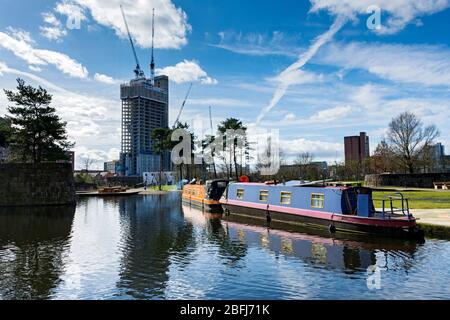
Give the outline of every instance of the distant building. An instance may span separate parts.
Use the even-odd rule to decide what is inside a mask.
[[[321,161],[323,162],[311,162],[310,165],[313,166],[317,167],[320,171],[325,172],[329,171],[328,170],[328,163],[325,161]]]
[[[346,164],[354,162],[363,163],[366,158],[370,157],[369,138],[365,132],[361,132],[359,136],[349,136],[344,138],[345,146],[345,160]]]
[[[128,83],[121,86],[122,114],[122,136],[121,159],[121,173],[126,176],[142,176],[144,172],[157,172],[160,168],[160,162],[159,155],[155,154],[153,149],[151,136],[154,129],[159,128],[169,128],[169,111],[168,113],[169,95],[169,80],[167,76],[159,76],[154,78],[154,85],[151,79],[143,78],[139,78],[132,80]],[[165,153],[163,164],[163,171],[170,171],[170,153]]]
[[[450,157],[445,155],[445,148],[443,144],[441,143],[436,143],[435,145],[431,146],[431,153],[430,155],[433,162],[432,172],[443,172],[447,171],[450,164],[448,162],[449,158]]]
[[[105,162],[104,165],[104,171],[107,172],[114,174],[115,174],[119,173],[120,167],[120,162],[119,160],[115,160],[113,161]]]

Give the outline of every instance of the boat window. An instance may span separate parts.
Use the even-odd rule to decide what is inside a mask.
[[[281,192],[281,196],[280,203],[284,205],[290,205],[291,203],[292,196],[291,192]]]
[[[237,200],[243,200],[244,198],[244,189],[237,189],[236,196]]]
[[[226,188],[227,186],[227,182],[223,181],[219,181],[218,183],[217,181],[217,187],[220,188]]]
[[[325,196],[324,194],[311,194],[311,208],[324,208]]]
[[[261,190],[260,193],[259,200],[262,202],[266,202],[268,201],[268,197],[269,193],[268,190]]]

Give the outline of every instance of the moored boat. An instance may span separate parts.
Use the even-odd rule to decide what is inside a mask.
[[[383,211],[376,211],[373,204],[372,192],[371,188],[357,187],[327,187],[316,185],[301,185],[266,183],[234,183],[229,185],[220,201],[226,214],[232,214],[279,222],[294,223],[327,227],[331,232],[342,231],[385,235],[394,237],[419,238],[423,237],[423,233],[418,229],[415,218],[410,214],[408,201],[400,194],[387,198],[383,203]],[[394,202],[401,203],[401,209],[394,208]]]
[[[210,180],[204,184],[200,184],[194,183],[188,184],[183,187],[182,200],[184,204],[190,205],[211,213],[222,213],[223,209],[220,200],[229,183],[229,180]]]

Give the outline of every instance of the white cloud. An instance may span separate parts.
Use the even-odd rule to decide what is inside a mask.
[[[345,106],[340,106],[321,110],[315,113],[308,118],[304,119],[300,119],[293,113],[289,113],[285,115],[284,120],[280,123],[288,124],[309,125],[313,125],[324,124],[336,121],[350,116],[352,111],[353,112],[357,109],[353,107],[349,105]]]
[[[323,160],[332,161],[336,159],[336,155],[340,156],[343,151],[343,144],[339,143],[335,143],[317,140],[311,140],[300,138],[301,139],[287,140],[281,140],[280,143],[281,150],[285,153],[286,156],[296,156],[303,152],[311,152],[314,156],[315,160]]]
[[[349,115],[353,110],[354,109],[350,106],[345,106],[341,107],[338,107],[322,110],[310,117],[309,121],[315,123],[323,123],[332,122],[340,119]]]
[[[177,8],[171,0],[142,0],[138,1],[134,0],[73,0],[65,2],[68,4],[75,4],[90,12],[93,19],[99,24],[107,27],[113,29],[120,38],[127,39],[127,34],[120,10],[120,5],[122,4],[126,13],[129,26],[137,45],[148,49],[151,45],[152,19],[152,8],[155,8],[155,47],[169,49],[179,48],[187,44],[187,34],[191,31],[191,27],[187,21],[187,15],[181,8]]]
[[[67,0],[64,0],[64,1],[57,3],[55,8],[54,10],[58,13],[67,17],[68,18],[69,22],[82,22],[87,20],[87,17],[86,17],[84,8],[78,5]]]
[[[54,40],[58,41],[60,40],[68,34],[67,30],[63,27],[61,21],[52,13],[43,13],[43,16],[44,22],[48,25],[44,26],[40,26],[41,35],[50,40]]]
[[[273,78],[266,79],[269,81],[274,81],[280,84],[289,83],[290,86],[312,83],[318,83],[324,81],[324,76],[321,74],[314,74],[316,73],[300,70],[295,70],[286,73],[284,72]]]
[[[185,60],[173,66],[169,66],[161,69],[156,70],[157,74],[162,75],[167,75],[171,81],[173,81],[178,84],[189,82],[199,82],[203,84],[209,84],[213,85],[218,83],[218,81],[208,76],[208,75],[199,65],[196,61]]]
[[[249,33],[245,34],[232,31],[223,31],[219,33],[220,40],[219,44],[211,45],[212,46],[236,53],[253,56],[267,56],[272,55],[279,56],[298,57],[299,49],[291,45],[299,40],[299,36],[288,36],[282,32],[274,31],[271,35],[254,33]]]
[[[77,143],[77,147],[93,149],[99,149],[98,145],[107,148],[117,148],[120,144],[120,101],[100,97],[97,95],[85,95],[69,91],[33,74],[8,67],[6,64],[0,61],[0,73],[10,74],[31,80],[32,84],[37,84],[42,86],[48,90],[53,96],[52,104],[65,122],[67,121],[67,129],[69,138]],[[111,159],[104,156],[101,161]],[[4,97],[1,92],[0,97]]]
[[[99,82],[112,85],[116,85],[122,82],[120,81],[108,76],[103,74],[96,73],[94,76],[94,80],[98,81]]]
[[[331,40],[338,31],[343,27],[347,20],[341,17],[338,17],[326,32],[317,37],[308,49],[308,50],[301,54],[296,62],[291,65],[287,68],[278,76],[279,84],[274,93],[270,102],[261,112],[258,116],[256,121],[258,125],[263,119],[280,101],[285,95],[290,86],[298,82],[300,76],[305,75],[299,70],[314,57],[321,47]]]
[[[338,43],[330,44],[318,55],[317,60],[320,63],[330,64],[349,69],[363,69],[381,78],[397,82],[432,86],[433,85],[439,85],[448,86],[450,83],[450,48],[442,46],[389,44],[352,42],[348,44]]]
[[[90,148],[83,146],[76,146],[74,149],[76,158],[75,163],[76,169],[80,170],[85,168],[85,163],[88,158],[92,163],[89,169],[92,170],[104,170],[104,162],[118,160],[119,156],[120,150],[116,148],[112,148],[106,151],[94,148]]]
[[[375,5],[381,8],[382,14],[386,12],[388,14],[388,18],[384,20],[382,28],[376,32],[388,34],[395,33],[401,30],[407,25],[412,22],[421,23],[416,20],[421,16],[428,15],[444,10],[450,6],[450,0],[363,0],[310,0],[312,7],[310,12],[316,12],[324,10],[334,15],[345,16],[349,18],[356,18],[359,14],[367,15],[367,10],[369,6]]]
[[[62,72],[72,77],[81,78],[88,78],[88,71],[83,65],[66,55],[59,52],[34,48],[30,39],[26,39],[20,34],[10,32],[9,34],[0,31],[0,46],[10,51],[15,55],[26,62],[33,67],[39,67],[49,65],[53,65]]]

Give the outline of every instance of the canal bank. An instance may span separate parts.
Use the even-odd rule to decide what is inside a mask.
[[[411,210],[411,212],[418,220],[418,224],[423,231],[424,229],[425,235],[431,237],[435,237],[445,239],[450,239],[450,209],[417,209],[415,210]]]

